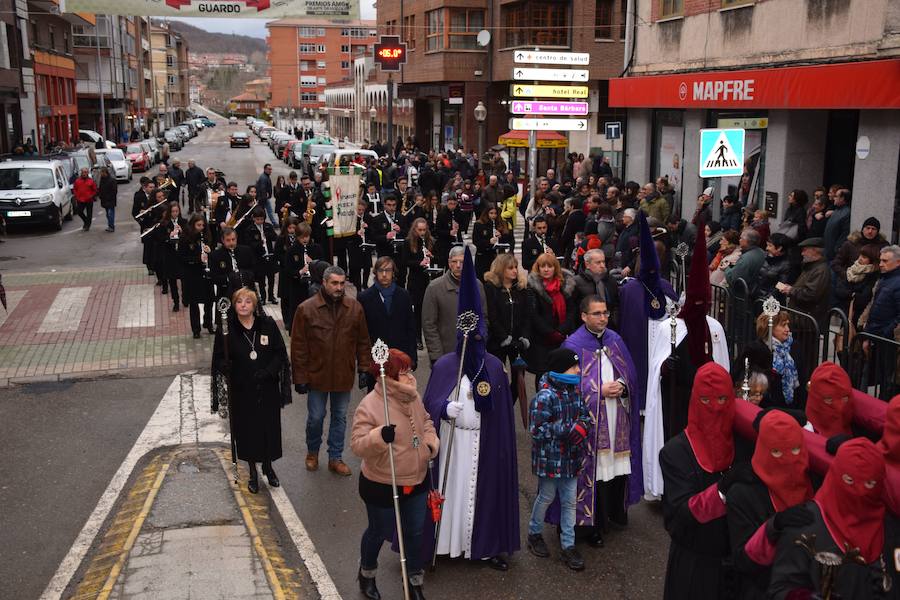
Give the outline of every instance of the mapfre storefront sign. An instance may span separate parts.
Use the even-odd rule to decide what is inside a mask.
[[[777,108],[816,109],[858,108],[881,109],[900,108],[900,59],[813,66],[631,77],[610,80],[609,106],[643,108]]]
[[[122,15],[207,17],[266,18],[280,18],[285,17],[300,18],[305,17],[359,19],[359,0],[61,0],[60,8],[62,12],[69,12]]]

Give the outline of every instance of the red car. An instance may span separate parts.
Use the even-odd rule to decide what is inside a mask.
[[[147,171],[150,167],[150,157],[140,143],[130,143],[128,144],[122,144],[118,146],[125,153],[126,157],[132,164],[132,171]]]
[[[280,158],[286,163],[288,163],[293,155],[293,146],[294,146],[303,142],[300,140],[289,140],[284,149]]]

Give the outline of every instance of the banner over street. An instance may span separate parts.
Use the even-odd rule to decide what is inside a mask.
[[[273,19],[287,17],[293,18],[314,17],[318,18],[359,19],[359,0],[60,0],[60,12],[75,12],[117,15],[161,16],[259,18]]]

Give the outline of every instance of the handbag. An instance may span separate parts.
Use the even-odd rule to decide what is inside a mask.
[[[799,226],[797,223],[789,221],[782,221],[776,229],[775,233],[779,233],[784,235],[791,239],[791,240],[796,241],[798,236],[799,230]]]

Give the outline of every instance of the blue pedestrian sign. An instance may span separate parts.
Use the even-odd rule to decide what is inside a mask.
[[[605,137],[609,140],[613,140],[621,138],[621,122],[615,121],[617,122],[605,122]]]
[[[699,176],[705,178],[739,176],[743,174],[745,135],[745,129],[701,129],[700,134],[700,153]]]

